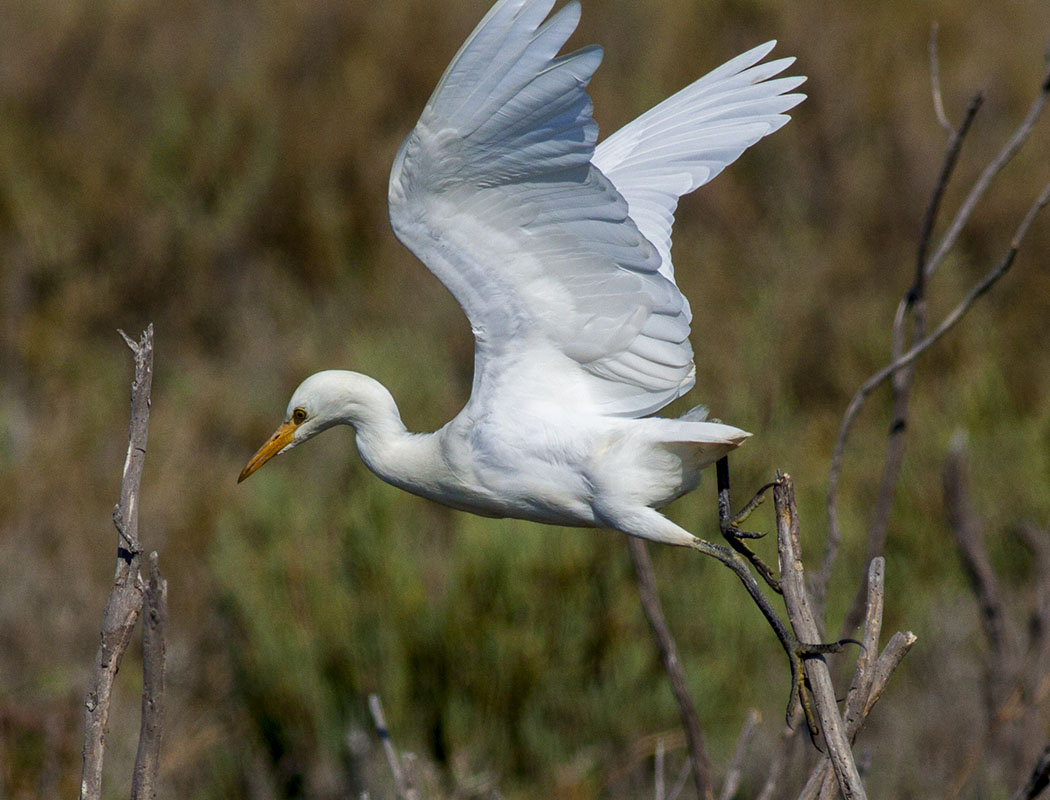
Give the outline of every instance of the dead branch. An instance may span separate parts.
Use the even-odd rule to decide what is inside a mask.
[[[866,699],[859,713],[846,721],[846,735],[850,741],[854,741],[869,714],[884,692],[890,677],[917,639],[911,632],[898,632],[893,635],[881,654],[868,671],[868,691]],[[798,799],[818,797],[822,800],[830,800],[834,797],[837,786],[833,779],[832,765],[826,758],[815,767]]]
[[[798,734],[802,727],[803,712],[796,698],[789,720],[782,729],[776,745],[765,782],[756,800],[772,800],[783,787],[784,776],[788,765],[792,760],[793,752],[799,739]]]
[[[665,748],[663,738],[658,738],[654,758],[654,800],[665,800],[664,766],[665,756]]]
[[[1043,792],[1050,784],[1050,744],[1048,744],[1041,753],[1026,782],[1013,796],[1011,800],[1033,800]]]
[[[686,735],[694,783],[699,797],[708,800],[713,797],[711,770],[699,717],[689,692],[675,642],[660,606],[657,591],[655,575],[645,542],[637,537],[627,536],[627,543],[633,567],[635,571],[642,608],[656,643],[675,698]]]
[[[160,573],[157,554],[154,550],[149,557],[149,579],[145,589],[144,605],[146,613],[143,623],[143,677],[142,710],[138,750],[133,775],[131,796],[133,800],[153,800],[156,796],[156,783],[160,762],[160,750],[163,715],[165,662],[165,629],[167,625],[167,582]]]
[[[419,794],[410,781],[397,750],[394,745],[387,727],[378,694],[370,694],[368,698],[369,709],[384,751],[394,781],[395,795],[399,800],[419,800]]]
[[[1015,235],[1010,249],[1000,264],[981,280],[933,333],[924,337],[925,317],[923,298],[925,280],[934,273],[950,250],[992,181],[1020,149],[1028,138],[1050,95],[1050,70],[1048,66],[1026,116],[997,155],[988,164],[957,211],[933,256],[927,259],[926,254],[943,193],[949,181],[963,140],[981,101],[979,95],[972,100],[964,120],[949,142],[939,178],[927,209],[919,244],[916,280],[896,314],[894,329],[894,348],[890,364],[868,379],[853,396],[841,422],[830,464],[826,500],[829,531],[824,560],[813,586],[814,600],[822,613],[831,568],[842,536],[837,511],[837,492],[845,448],[852,425],[869,394],[888,378],[894,377],[894,420],[875,512],[869,535],[869,558],[881,553],[880,538],[884,541],[889,512],[902,458],[908,394],[912,380],[911,365],[918,356],[954,326],[978,298],[988,290],[1009,268],[1031,220],[1048,201],[1049,185],[1029,209]],[[941,109],[936,52],[936,32],[931,32],[930,55],[935,108]],[[903,329],[908,309],[913,309],[912,346],[903,354],[896,345],[903,345]],[[859,591],[843,630],[848,631],[858,623],[864,587]],[[945,123],[946,118],[940,109],[937,116]]]
[[[120,332],[135,356],[135,372],[131,390],[131,406],[128,449],[123,471],[120,500],[112,515],[118,532],[117,560],[114,582],[103,613],[100,640],[89,689],[85,698],[83,763],[81,793],[82,800],[94,800],[101,797],[102,772],[109,713],[113,684],[142,606],[143,587],[139,573],[140,546],[138,532],[138,501],[147,443],[151,386],[153,370],[153,330],[150,324],[137,344]]]
[[[1050,184],[1047,184],[1028,210],[1017,229],[1008,250],[997,265],[990,270],[966,295],[930,334],[912,346],[906,353],[871,376],[857,391],[851,400],[840,426],[833,454],[826,497],[829,522],[829,537],[823,566],[820,572],[820,582],[826,586],[824,576],[830,573],[830,566],[834,561],[841,535],[837,513],[837,490],[843,455],[851,427],[865,400],[879,385],[898,371],[908,366],[953,328],[973,306],[1011,267],[1027,232],[1036,215],[1050,202]]]
[[[964,439],[957,435],[953,440],[950,452],[944,466],[943,477],[944,496],[949,528],[955,539],[964,568],[980,606],[982,626],[992,654],[1000,658],[1004,656],[1008,646],[1003,600],[998,580],[984,545],[980,521],[973,507],[970,495],[969,476]],[[992,670],[1001,678],[1005,677],[1005,670]],[[1001,699],[996,691],[995,703]]]
[[[1050,645],[1046,621],[1050,615],[1050,540],[1030,525],[1014,531],[1033,553],[1036,573],[1035,606],[1031,613],[1027,641],[1024,645],[1017,629],[1009,624],[1003,592],[987,552],[982,534],[982,523],[972,504],[964,438],[956,435],[943,472],[945,503],[950,529],[979,608],[982,628],[988,647],[982,683],[986,708],[987,732],[975,737],[948,784],[945,798],[958,797],[986,752],[1002,744],[1001,738],[1008,725],[1017,723],[1035,710],[1050,692]]]
[[[938,24],[935,20],[931,26],[931,30],[928,45],[929,68],[931,80],[931,88],[933,105],[938,122],[950,136],[954,133],[954,129],[947,117],[944,106],[939,76],[938,39]]]
[[[867,598],[865,620],[861,649],[846,700],[844,718],[848,729],[852,725],[855,731],[859,729],[859,722],[871,688],[871,669],[877,653],[881,630],[884,605],[885,581],[885,560],[880,556],[871,561],[867,576]]]
[[[1031,553],[1035,566],[1035,589],[1034,606],[1029,616],[1027,627],[1028,631],[1024,661],[1021,668],[1022,687],[1020,695],[1031,705],[1037,705],[1045,700],[1050,693],[1050,531],[1026,523],[1014,531]]]
[[[667,794],[667,800],[677,800],[684,789],[691,771],[691,762],[687,759],[683,761],[678,775],[672,788]]]
[[[749,713],[736,743],[720,796],[720,800],[732,800],[739,788],[743,773],[743,763],[758,725],[761,720],[761,716],[757,710],[751,709]]]
[[[909,631],[895,633],[880,655],[873,667],[869,693],[862,711],[862,717],[858,724],[870,713],[887,686],[891,675],[917,640],[916,636]]]
[[[802,641],[819,641],[819,629],[810,606],[805,584],[800,544],[798,516],[790,476],[784,474],[773,487],[777,526],[781,581],[788,617],[796,636]],[[829,670],[823,657],[815,656],[806,660],[805,681],[811,689],[824,740],[844,800],[867,798],[840,716]]]
[[[911,344],[925,336],[927,322],[925,269],[929,245],[945,192],[953,174],[964,141],[983,102],[982,94],[978,93],[970,102],[959,128],[951,132],[939,175],[925,212],[917,249],[915,272],[912,285],[900,302],[894,320],[891,339],[891,361],[898,361]],[[893,397],[892,417],[883,467],[868,533],[868,562],[882,554],[885,546],[896,487],[899,481],[908,429],[908,413],[916,366],[912,364],[891,375],[891,386]],[[865,578],[861,583],[841,628],[841,636],[849,635],[859,623],[864,612],[867,587]],[[830,575],[830,563],[823,565],[817,585],[821,590],[819,607],[823,609],[823,598]],[[931,70],[936,69],[936,43],[935,30],[931,38]],[[936,75],[930,78],[936,86]],[[934,97],[939,98],[939,88]]]
[[[868,591],[862,648],[846,700],[844,718],[846,736],[850,742],[854,742],[869,713],[883,692],[891,674],[916,639],[912,633],[895,634],[881,655],[876,657],[884,607],[884,559],[876,558],[871,563],[868,574]],[[827,758],[815,766],[798,800],[831,800],[837,787],[832,779],[832,766]]]
[[[1045,106],[1050,93],[1050,64],[1048,64],[1043,74],[1036,94],[1024,118],[998,154],[990,161],[976,181],[954,217],[934,254],[927,263],[925,269],[927,277],[931,276],[938,268],[955,244],[978,202],[982,199],[994,179],[1020,150],[1029,137]]]

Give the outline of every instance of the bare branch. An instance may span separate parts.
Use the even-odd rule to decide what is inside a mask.
[[[133,800],[153,800],[157,794],[156,784],[160,761],[160,750],[163,715],[165,662],[165,631],[167,624],[167,583],[160,573],[157,554],[154,550],[149,556],[149,580],[145,590],[144,604],[146,613],[143,622],[143,677],[142,712],[139,743],[133,775],[131,796]]]
[[[1020,526],[1015,532],[1031,552],[1035,566],[1035,590],[1034,607],[1029,616],[1025,660],[1018,679],[1022,682],[1022,695],[1030,706],[1038,706],[1050,691],[1050,531],[1029,524]]]
[[[781,580],[788,616],[797,637],[802,641],[819,641],[819,629],[810,607],[805,585],[801,555],[798,519],[791,478],[784,474],[774,486],[774,502],[776,511]],[[811,657],[806,662],[806,680],[811,688],[824,739],[843,797],[847,800],[866,796],[840,716],[829,670],[822,657]]]
[[[979,91],[972,98],[964,114],[964,118],[957,130],[952,131],[943,159],[940,172],[926,209],[920,234],[917,252],[915,280],[908,299],[912,302],[924,296],[928,250],[945,191],[955,170],[963,143],[970,130],[974,120],[983,103],[983,94]]]
[[[949,144],[938,183],[927,210],[918,254],[919,274],[906,302],[913,303],[923,296],[921,290],[924,280],[932,275],[954,245],[977,204],[994,178],[1019,150],[1029,136],[1045,105],[1050,89],[1050,65],[1047,66],[1036,95],[1025,117],[1004,146],[982,172],[953,219],[933,256],[927,260],[926,251],[943,191],[952,172],[959,148],[980,103],[980,94],[973,99],[962,124]],[[893,359],[892,363],[868,380],[852,398],[839,429],[830,464],[826,500],[829,531],[824,560],[813,587],[816,602],[822,610],[831,567],[836,557],[841,534],[837,510],[837,491],[845,447],[852,424],[867,396],[887,378],[908,367],[920,353],[940,338],[1009,267],[1031,219],[1046,202],[1045,191],[1027,213],[1001,270],[993,270],[994,277],[987,276],[950,316],[934,334],[921,340],[906,353]],[[900,457],[901,442],[891,446],[884,475],[891,478],[900,470],[891,461]],[[931,70],[937,65],[935,30],[931,38]],[[859,593],[849,620],[855,624],[859,608]],[[882,506],[888,507],[888,492],[880,494]],[[890,491],[896,483],[896,479],[881,484]],[[894,430],[898,430],[897,422],[901,417],[895,417]],[[899,309],[897,319],[903,319]],[[935,91],[935,102],[940,91]],[[909,375],[905,382],[911,384]],[[870,550],[869,555],[879,554]]]
[[[395,796],[400,800],[418,800],[418,794],[407,780],[400,758],[389,733],[379,698],[377,694],[369,694],[368,703],[371,715],[384,750],[385,755],[393,777],[395,792]]]
[[[756,800],[773,800],[778,790],[782,789],[784,777],[787,765],[791,762],[793,751],[799,738],[798,734],[802,727],[803,712],[799,703],[795,701],[790,718],[778,738],[777,745],[770,761],[770,765],[766,780]]]
[[[846,720],[846,734],[850,741],[854,741],[869,714],[885,690],[891,675],[917,639],[911,632],[897,632],[892,638],[878,658],[866,670],[867,695],[861,707],[853,712]],[[836,786],[832,779],[833,773],[831,763],[825,758],[812,771],[805,787],[800,794],[798,800],[812,800],[816,798],[827,800],[833,797]]]
[[[660,652],[661,659],[670,682],[686,735],[694,782],[699,797],[707,799],[713,798],[711,770],[699,717],[687,687],[684,674],[673,637],[660,607],[654,570],[644,540],[628,535],[627,540],[630,557],[635,571],[642,608]]]
[[[924,338],[926,328],[926,260],[931,237],[946,189],[954,172],[963,143],[983,102],[982,94],[978,93],[971,101],[957,130],[953,131],[946,148],[938,178],[926,209],[919,237],[913,283],[898,305],[892,331],[891,362],[897,362],[901,358],[909,340],[905,329],[910,317],[912,324],[911,341]],[[914,367],[908,366],[893,374],[892,386],[894,395],[893,418],[890,428],[888,445],[871,524],[868,533],[868,561],[882,554],[888,529],[890,512],[903,458],[910,393],[914,378]],[[823,615],[827,588],[841,536],[837,512],[837,485],[849,427],[840,429],[834,448],[829,476],[827,503],[829,534],[823,562],[812,589],[819,616]],[[849,634],[860,621],[866,589],[863,580],[841,628],[844,636]],[[931,38],[931,46],[935,48],[935,38]]]
[[[753,709],[749,712],[737,741],[720,796],[720,800],[732,800],[739,788],[743,773],[743,763],[758,725],[761,720],[761,716],[757,710]]]
[[[1027,781],[1013,796],[1012,800],[1033,800],[1043,792],[1050,784],[1050,744],[1048,744],[1041,753]]]
[[[891,675],[917,640],[916,636],[909,631],[895,633],[886,646],[873,666],[870,690],[864,706],[861,719],[857,722],[858,726],[875,706],[887,686]],[[856,731],[852,731],[851,735],[855,735]]]
[[[1050,64],[1048,64],[1040,83],[1038,91],[1025,116],[1007,142],[997,155],[986,167],[976,181],[954,217],[934,254],[927,263],[925,268],[927,277],[934,273],[954,246],[959,235],[971,216],[974,209],[989,187],[992,181],[1021,148],[1031,133],[1043,110],[1050,95]]]
[[[94,800],[101,797],[102,772],[112,687],[141,609],[143,589],[139,573],[138,500],[147,445],[153,357],[153,328],[150,324],[137,344],[120,332],[135,357],[135,372],[131,390],[131,406],[128,449],[123,471],[120,500],[114,511],[114,522],[118,530],[117,561],[113,585],[103,613],[100,640],[90,685],[85,699],[83,760],[81,794],[82,800]]]
[[[964,439],[958,435],[953,438],[952,446],[944,467],[943,478],[944,494],[949,527],[956,541],[964,568],[979,602],[982,624],[991,652],[1002,653],[1007,644],[1003,603],[998,581],[983,543],[980,523],[971,503],[968,472]]]
[[[864,630],[860,652],[846,702],[844,717],[848,730],[852,724],[854,731],[859,730],[859,722],[871,688],[872,666],[876,658],[881,630],[884,603],[885,583],[885,559],[880,556],[871,560],[867,576],[867,598]]]
[[[667,800],[677,800],[684,789],[690,773],[691,773],[691,762],[687,759],[683,761],[678,775],[671,790],[667,795]]]
[[[930,334],[911,347],[906,353],[871,376],[857,391],[851,400],[840,426],[832,457],[826,497],[829,523],[829,538],[819,580],[826,586],[825,575],[830,574],[830,566],[834,561],[841,535],[837,512],[837,490],[844,452],[850,430],[860,409],[867,398],[881,383],[898,371],[906,367],[950,331],[972,307],[1011,267],[1026,233],[1035,217],[1050,201],[1050,184],[1048,184],[1029,208],[1017,229],[1006,254],[967,294]]]
[[[938,122],[945,130],[951,136],[954,130],[947,117],[944,106],[940,83],[938,49],[938,24],[935,20],[931,26],[928,48],[932,96],[934,108]]]
[[[663,737],[657,739],[656,747],[654,757],[654,800],[665,800],[665,749]]]

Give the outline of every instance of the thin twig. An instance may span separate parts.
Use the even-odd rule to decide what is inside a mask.
[[[816,641],[819,633],[806,591],[800,545],[799,523],[791,479],[785,473],[773,487],[776,514],[781,582],[789,619],[797,637],[803,641]],[[821,657],[813,657],[806,660],[805,679],[811,688],[824,739],[843,797],[847,800],[867,798],[859,775],[837,706],[835,692],[827,665]]]
[[[901,358],[909,341],[906,324],[911,320],[910,342],[923,339],[926,329],[926,263],[929,245],[946,189],[954,172],[963,143],[983,102],[983,96],[979,93],[971,99],[959,128],[953,132],[947,145],[937,180],[928,202],[918,240],[915,271],[912,285],[899,303],[892,330],[891,362],[895,362]],[[892,385],[894,398],[893,413],[883,470],[868,535],[868,561],[882,554],[885,545],[893,499],[903,460],[909,402],[914,378],[914,366],[908,366],[893,374]],[[837,489],[848,428],[840,429],[833,452],[828,482],[827,511],[829,522],[829,535],[821,568],[811,586],[819,619],[823,616],[827,587],[841,537],[837,511]],[[842,625],[842,636],[848,635],[860,621],[867,588],[863,580]]]
[[[1050,532],[1027,523],[1014,531],[1031,552],[1035,568],[1035,591],[1034,606],[1029,617],[1025,659],[1020,676],[1023,683],[1021,694],[1028,707],[1037,708],[1050,692]]]
[[[1029,208],[1017,229],[1006,254],[966,295],[930,334],[915,344],[899,358],[881,369],[864,382],[851,399],[840,425],[832,457],[826,497],[829,526],[828,544],[825,552],[824,565],[833,563],[841,533],[837,512],[837,490],[843,457],[850,430],[863,404],[869,395],[893,374],[909,365],[953,328],[973,306],[1012,266],[1025,235],[1035,217],[1050,201],[1050,184],[1048,184]],[[824,580],[824,573],[831,571],[822,566],[820,580]]]
[[[138,500],[147,446],[151,386],[153,370],[153,328],[150,324],[137,344],[120,332],[135,357],[135,373],[131,388],[131,406],[128,449],[123,471],[120,500],[114,511],[113,518],[118,531],[117,558],[113,585],[103,612],[100,642],[85,703],[82,779],[80,797],[84,800],[96,800],[101,796],[103,763],[113,683],[142,607],[143,589],[139,572]]]
[[[132,800],[153,800],[157,792],[156,785],[160,762],[160,750],[163,714],[165,659],[165,630],[167,622],[167,582],[160,573],[157,554],[154,550],[149,556],[149,580],[145,590],[144,605],[146,613],[143,622],[143,677],[142,710],[139,744],[134,768],[131,794]]]
[[[951,136],[947,145],[936,184],[928,203],[919,237],[914,285],[909,295],[912,299],[923,296],[928,265],[928,250],[945,192],[956,167],[962,146],[983,103],[983,93],[977,92],[971,99],[958,129],[951,131]]]
[[[934,254],[926,263],[926,276],[931,276],[938,268],[953,247],[977,204],[986,192],[992,181],[1018,152],[1028,138],[1043,110],[1050,95],[1050,64],[1048,64],[1040,82],[1038,91],[1023,120],[997,155],[986,167],[976,181],[954,217]]]
[[[943,487],[949,528],[955,539],[964,568],[980,607],[982,626],[991,651],[997,658],[1005,656],[1007,642],[1004,606],[998,580],[984,545],[980,523],[971,501],[964,439],[956,434],[943,470]],[[991,670],[1003,679],[1007,674],[1001,670]],[[996,692],[993,703],[1002,699]]]
[[[400,758],[392,741],[384,716],[378,694],[370,694],[368,698],[368,706],[378,735],[382,744],[387,761],[392,774],[396,797],[400,800],[412,800],[415,793],[411,791],[406,781]]]
[[[663,737],[657,739],[656,747],[654,757],[654,800],[665,800],[665,749]]]
[[[691,763],[689,759],[685,759],[682,763],[679,773],[671,790],[667,796],[667,800],[677,800],[684,789],[692,769]]]
[[[656,643],[675,698],[686,735],[694,782],[699,797],[707,799],[713,798],[711,770],[699,717],[689,692],[674,640],[661,609],[657,592],[655,573],[644,540],[628,535],[627,542],[632,564],[635,571],[642,608]]]
[[[793,751],[799,738],[799,733],[803,727],[802,723],[803,713],[799,703],[795,702],[790,718],[778,738],[777,745],[770,761],[770,765],[766,780],[756,800],[772,800],[783,787],[784,777],[788,764],[792,762]]]
[[[748,714],[738,739],[728,768],[720,797],[720,800],[732,800],[740,786],[743,774],[744,761],[749,747],[762,717],[757,710],[751,709]]]
[[[1037,93],[1025,117],[1000,151],[984,169],[954,217],[933,256],[926,260],[924,245],[920,250],[919,262],[923,264],[923,280],[932,275],[955,244],[959,235],[994,178],[1017,153],[1029,136],[1045,105],[1050,91],[1050,64],[1048,64]],[[869,393],[884,380],[909,365],[920,350],[912,355],[916,347],[868,380],[853,397],[841,423],[829,469],[827,496],[827,511],[829,531],[824,561],[813,588],[822,608],[831,564],[835,560],[841,532],[837,511],[837,489],[846,442],[854,420]],[[1038,199],[1026,216],[1026,220],[1040,207]],[[933,218],[928,212],[927,219],[932,229]],[[965,119],[960,129],[969,124]],[[970,107],[979,102],[976,97]],[[985,286],[978,295],[989,288]],[[942,166],[942,178],[946,170]]]
[[[987,732],[973,739],[966,756],[947,785],[946,799],[959,796],[990,744],[1007,721],[1018,717],[1025,706],[1035,707],[1039,704],[1024,696],[1034,676],[1046,674],[1038,664],[1041,655],[1030,647],[1026,654],[1020,653],[1017,632],[1009,625],[998,577],[992,567],[982,536],[982,524],[972,504],[964,437],[956,434],[943,470],[944,499],[950,530],[955,540],[964,569],[978,603],[982,628],[988,647],[981,684],[986,708]]]
[[[938,122],[944,128],[948,134],[952,135],[954,129],[947,117],[944,106],[940,83],[939,72],[938,43],[938,23],[934,21],[931,26],[928,48],[933,105]]]
[[[1043,792],[1050,784],[1050,744],[1047,744],[1037,760],[1025,784],[1013,795],[1012,800],[1033,800]]]
[[[860,652],[846,700],[844,716],[847,738],[853,743],[864,719],[864,707],[871,691],[879,637],[881,631],[884,595],[885,562],[881,557],[872,560],[867,575],[867,597],[864,632]],[[832,776],[832,766],[826,758],[815,766],[803,790],[799,796],[799,800],[812,800],[817,797],[830,798],[836,788]]]

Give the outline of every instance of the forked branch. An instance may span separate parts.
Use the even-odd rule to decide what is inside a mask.
[[[984,169],[951,221],[932,256],[926,256],[943,196],[956,164],[962,143],[981,102],[980,94],[972,100],[963,121],[950,138],[937,182],[928,205],[920,235],[915,280],[899,307],[895,318],[891,362],[868,379],[853,396],[841,422],[830,464],[826,498],[829,533],[823,563],[813,587],[816,602],[821,611],[831,569],[842,536],[837,510],[838,485],[845,449],[852,426],[867,397],[887,379],[894,380],[894,418],[875,512],[869,534],[869,558],[881,553],[894,489],[899,475],[913,365],[916,358],[949,331],[984,293],[1009,269],[1031,222],[1050,198],[1049,184],[1029,208],[1017,230],[1005,256],[966,296],[930,335],[925,335],[925,284],[954,246],[978,203],[1001,170],[1017,153],[1029,137],[1050,96],[1050,69],[1048,65],[1027,114],[1002,148]],[[934,28],[930,43],[931,75],[935,110],[942,126],[948,125],[940,93]],[[850,631],[859,620],[862,587],[843,627],[843,633]],[[905,348],[905,327],[910,318],[912,325],[912,345]]]
[[[811,609],[805,585],[800,543],[799,525],[793,487],[790,476],[784,474],[773,487],[777,527],[781,580],[788,616],[797,637],[805,641],[818,641],[819,629]],[[806,663],[805,678],[811,690],[827,751],[844,800],[862,800],[866,795],[839,712],[829,669],[821,656],[808,658]]]

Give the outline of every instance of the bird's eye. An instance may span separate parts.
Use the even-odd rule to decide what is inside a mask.
[[[293,411],[292,418],[292,422],[296,425],[300,425],[305,421],[307,416],[306,411],[302,408],[297,408]]]

